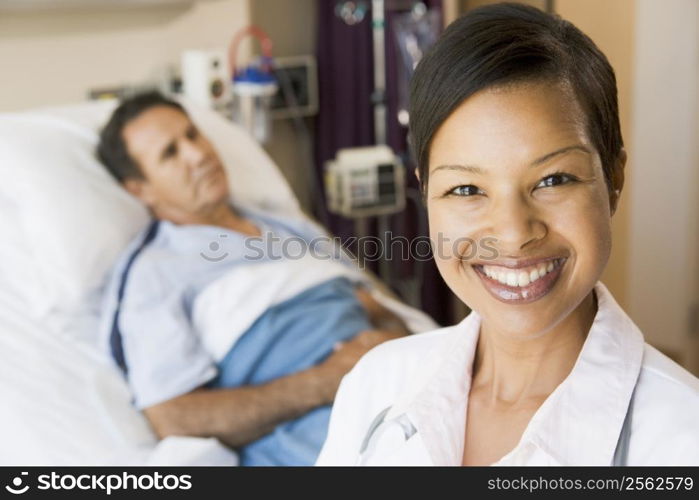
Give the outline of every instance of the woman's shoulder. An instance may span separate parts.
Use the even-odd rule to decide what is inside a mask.
[[[699,397],[699,379],[677,363],[650,345],[646,344],[644,348],[644,352],[643,361],[641,369],[640,380],[644,383],[654,387],[667,389],[686,394],[688,396]]]
[[[415,383],[415,377],[421,377],[430,370],[431,365],[439,362],[440,356],[433,355],[438,350],[444,348],[456,332],[456,326],[442,328],[428,332],[415,334],[382,343],[365,354],[351,371],[348,378],[352,379],[351,392],[360,391],[364,402],[371,407],[383,406],[393,404],[397,396],[401,395]]]
[[[318,460],[318,465],[350,465],[355,464],[360,451],[360,447],[373,421],[385,410],[396,402],[396,398],[410,387],[412,379],[417,371],[434,361],[431,354],[448,340],[455,327],[447,327],[429,332],[415,334],[383,343],[368,352],[343,379],[334,403],[328,431],[328,436]]]
[[[634,409],[632,419],[632,443],[630,452],[638,458],[634,463],[652,465],[699,465],[699,450],[696,445],[699,439],[699,379],[653,347],[646,344],[642,366],[634,397]],[[634,434],[639,438],[633,439]]]
[[[356,371],[362,371],[371,372],[375,370],[380,370],[382,374],[396,372],[396,375],[405,376],[418,366],[422,365],[426,359],[430,358],[430,353],[439,347],[450,338],[450,334],[455,333],[455,326],[441,328],[427,332],[414,334],[385,342],[370,350],[360,361],[355,368]]]

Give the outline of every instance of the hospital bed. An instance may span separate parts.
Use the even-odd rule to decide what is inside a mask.
[[[141,414],[133,408],[127,384],[98,343],[97,327],[106,277],[120,252],[148,223],[148,212],[117,185],[94,157],[98,131],[117,103],[101,101],[69,106],[0,115],[0,251],[0,465],[235,465],[238,457],[215,439],[171,437],[159,442]],[[240,204],[301,218],[306,217],[279,169],[246,132],[211,111],[184,103],[203,132],[212,140],[228,169],[232,196]],[[400,303],[378,288],[374,292],[377,299],[402,316],[412,331],[425,331],[438,326],[422,313]]]

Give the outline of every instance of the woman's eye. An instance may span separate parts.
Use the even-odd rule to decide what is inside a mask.
[[[466,197],[471,196],[483,193],[480,189],[473,185],[462,185],[454,188],[446,194]]]
[[[560,185],[567,184],[576,180],[573,176],[567,174],[561,173],[558,173],[547,176],[535,187],[551,187]]]

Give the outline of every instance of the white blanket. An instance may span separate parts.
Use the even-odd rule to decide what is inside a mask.
[[[196,331],[200,333],[203,344],[216,361],[221,361],[239,338],[268,309],[316,285],[335,278],[344,277],[355,283],[362,283],[369,288],[373,286],[366,273],[362,272],[351,262],[335,260],[321,260],[307,254],[300,258],[272,261],[261,264],[234,267],[208,286],[197,298],[194,304],[192,319]],[[373,293],[378,301],[404,318],[408,327],[414,332],[429,331],[438,326],[426,315],[390,298],[375,289]]]

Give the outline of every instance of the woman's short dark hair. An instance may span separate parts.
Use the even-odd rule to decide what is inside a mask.
[[[571,23],[559,17],[526,5],[511,3],[502,3],[477,8],[453,22],[418,64],[411,82],[410,95],[410,137],[412,152],[418,167],[423,193],[426,193],[430,145],[435,133],[445,120],[465,99],[481,90],[530,81],[547,80],[565,82],[572,90],[586,117],[586,127],[590,138],[599,153],[608,189],[611,189],[611,172],[623,146],[618,113],[616,80],[613,69],[604,55],[589,38]]]
[[[174,108],[186,114],[185,110],[178,102],[168,99],[158,92],[153,91],[136,95],[121,102],[113,113],[101,132],[97,149],[97,156],[116,180],[121,183],[130,178],[142,179],[143,175],[139,167],[129,153],[123,135],[123,130],[127,124],[148,109],[157,106],[165,106]]]

